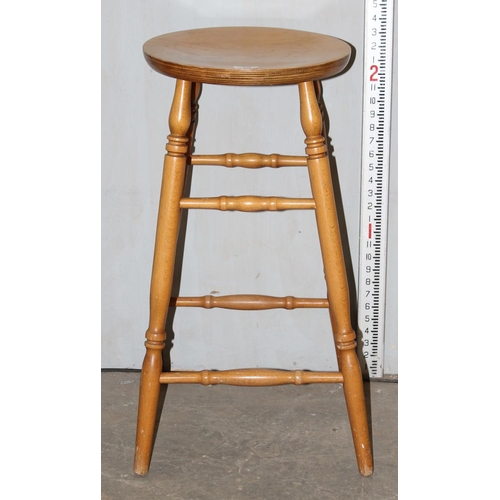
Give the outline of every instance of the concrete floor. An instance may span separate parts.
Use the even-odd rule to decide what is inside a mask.
[[[102,499],[117,500],[162,498],[176,500],[199,500],[348,499],[390,500],[398,498],[397,439],[397,383],[373,382],[365,386],[372,431],[375,471],[371,477],[365,478],[358,473],[341,384],[323,384],[253,388],[228,386],[170,385],[159,403],[163,405],[149,473],[141,478],[132,472],[139,382],[140,374],[136,372],[102,372]]]

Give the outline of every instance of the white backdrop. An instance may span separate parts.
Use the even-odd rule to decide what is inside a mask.
[[[151,70],[142,56],[142,44],[149,38],[166,32],[220,25],[274,26],[314,31],[339,37],[354,46],[354,62],[348,72],[324,83],[324,98],[330,122],[329,136],[334,149],[334,177],[338,178],[341,191],[341,223],[345,225],[346,258],[354,294],[357,277],[360,183],[363,29],[363,0],[312,0],[306,4],[301,0],[264,1],[246,0],[151,0],[147,2],[103,0],[102,5],[102,368],[141,368],[144,336],[148,321],[149,286],[161,173],[174,81]],[[192,210],[188,213],[181,273],[179,295],[254,293],[282,296],[325,297],[325,286],[313,211],[292,211],[281,213],[242,214]],[[173,330],[172,367],[184,369],[222,369],[257,366],[290,369],[296,368],[333,370],[337,366],[327,310],[311,310],[248,312],[179,308],[167,326]],[[198,154],[257,151],[263,153],[304,154],[304,139],[299,119],[297,86],[265,88],[230,88],[205,85],[202,92],[195,148]],[[246,170],[194,166],[191,187],[191,196],[241,195],[311,196],[306,168]],[[393,155],[391,174],[387,323],[385,361],[385,373],[397,373],[397,180],[397,158]]]

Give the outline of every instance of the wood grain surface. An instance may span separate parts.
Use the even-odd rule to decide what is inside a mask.
[[[204,83],[247,86],[290,84],[327,78],[336,74],[343,70],[350,59],[351,51],[349,44],[334,37],[310,32],[278,28],[254,27],[237,27],[206,28],[169,33],[152,38],[144,44],[143,51],[147,62],[155,71],[174,78]]]

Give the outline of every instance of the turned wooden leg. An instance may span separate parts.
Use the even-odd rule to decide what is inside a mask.
[[[165,157],[159,207],[150,296],[150,319],[145,341],[146,353],[142,368],[139,401],[134,470],[136,474],[145,475],[149,469],[160,388],[160,375],[162,371],[162,352],[166,340],[165,321],[170,299],[181,210],[179,204],[183,193],[186,165],[186,156],[189,146],[188,130],[191,124],[191,82],[178,80],[169,119],[170,133],[166,147],[167,153]]]
[[[316,216],[330,308],[330,314],[340,370],[344,378],[344,390],[359,471],[364,476],[370,476],[373,471],[372,455],[361,371],[356,352],[356,341],[350,318],[349,294],[338,221],[332,185],[331,173],[323,129],[323,121],[318,103],[314,82],[299,83],[299,89],[302,127],[306,136],[306,152],[312,192],[316,205]]]

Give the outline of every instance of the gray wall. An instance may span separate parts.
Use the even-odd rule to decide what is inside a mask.
[[[150,70],[142,55],[142,45],[148,38],[171,31],[218,25],[263,25],[300,29],[333,35],[350,42],[355,49],[355,61],[348,72],[324,83],[324,97],[330,121],[329,135],[334,149],[337,176],[342,193],[341,217],[345,232],[348,268],[354,287],[357,276],[360,189],[360,161],[362,101],[363,0],[314,0],[305,5],[302,0],[263,1],[241,0],[110,1],[102,1],[102,368],[140,368],[144,352],[143,342],[148,320],[149,286],[161,172],[168,125],[168,114],[175,82]],[[281,296],[324,297],[326,293],[313,211],[252,214],[193,211],[188,213],[179,295],[258,293]],[[171,360],[173,368],[214,369],[262,366],[289,369],[298,368],[331,370],[337,367],[327,310],[245,312],[180,308],[176,312],[171,325],[174,332]],[[298,93],[295,86],[276,88],[232,88],[205,85],[201,96],[196,145],[196,153],[248,152],[304,154],[304,139],[299,120]],[[311,196],[306,168],[255,171],[195,166],[191,186],[191,196],[243,195]],[[385,373],[397,373],[397,194],[395,142],[391,175],[387,325]]]

